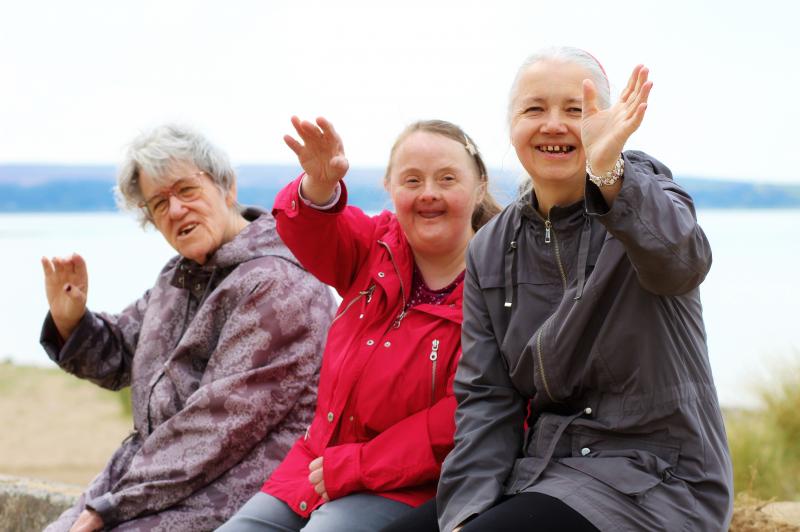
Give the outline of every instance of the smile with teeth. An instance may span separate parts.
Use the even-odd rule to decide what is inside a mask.
[[[178,236],[180,237],[188,235],[197,225],[198,224],[193,223],[189,224],[184,227],[178,232]]]
[[[540,145],[535,148],[539,151],[550,153],[568,153],[576,149],[574,146],[564,145]]]

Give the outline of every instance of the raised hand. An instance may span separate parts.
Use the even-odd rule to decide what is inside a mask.
[[[582,141],[587,159],[596,175],[603,174],[613,169],[615,163],[626,142],[632,133],[637,130],[643,119],[647,106],[648,97],[653,84],[648,78],[649,70],[641,65],[636,65],[626,87],[615,104],[606,109],[600,110],[597,104],[597,91],[593,82],[587,79],[583,81],[583,108],[581,129]]]
[[[67,340],[85,313],[88,290],[88,275],[85,262],[79,254],[74,254],[66,258],[57,258],[49,259],[43,256],[41,260],[44,273],[46,294],[52,318],[63,340]]]
[[[301,120],[294,115],[290,121],[303,142],[301,143],[290,135],[285,135],[284,140],[289,147],[297,155],[298,160],[306,174],[302,184],[302,192],[304,197],[317,204],[324,204],[331,198],[338,182],[344,177],[349,167],[341,139],[334,129],[332,123],[321,117],[316,119],[316,123]]]

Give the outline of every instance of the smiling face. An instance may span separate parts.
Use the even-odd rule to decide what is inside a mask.
[[[534,63],[521,74],[511,104],[510,137],[519,159],[534,183],[540,186],[581,187],[585,176],[585,154],[581,140],[582,81],[591,77],[589,72],[582,66],[570,62],[546,59]]]
[[[156,179],[143,171],[139,172],[138,180],[141,193],[151,206],[157,204],[159,196],[167,201],[167,209],[162,213],[156,212],[151,215],[154,225],[174,249],[182,256],[201,264],[222,245],[232,239],[237,234],[231,209],[235,203],[235,185],[225,196],[209,177],[193,164],[186,161],[178,161],[170,165],[166,178]],[[191,194],[192,200],[182,200],[177,196],[178,188],[190,182],[200,187],[199,192]]]
[[[479,178],[476,163],[463,144],[442,135],[423,131],[417,131],[410,134],[397,145],[390,162],[390,169],[386,185],[392,199],[397,217],[415,255],[422,254],[429,257],[444,256],[454,253],[463,253],[473,233],[471,219],[473,212],[483,196],[484,186]]]

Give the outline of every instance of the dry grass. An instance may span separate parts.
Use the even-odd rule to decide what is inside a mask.
[[[734,513],[730,528],[730,532],[796,532],[800,531],[800,526],[794,526],[775,519],[768,513],[763,511],[771,502],[759,500],[747,494],[744,494],[737,497],[735,504]]]
[[[746,494],[754,498],[765,500],[771,499],[793,501],[800,501],[800,355],[782,365],[780,371],[776,371],[772,381],[757,386],[757,393],[764,407],[757,410],[726,412],[726,427],[734,468],[734,485],[737,494]]]

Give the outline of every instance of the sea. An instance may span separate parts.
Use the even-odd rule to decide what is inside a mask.
[[[800,210],[699,210],[698,218],[710,241],[713,252],[713,266],[701,289],[710,360],[721,404],[728,408],[752,408],[758,405],[758,388],[766,386],[793,360],[797,370],[800,357],[800,284],[797,279],[800,254]],[[38,343],[41,326],[47,310],[40,258],[80,253],[86,261],[89,272],[88,304],[91,309],[118,312],[152,286],[162,266],[175,253],[154,229],[142,229],[131,215],[116,213],[34,213],[28,214],[0,214],[0,277],[4,284],[0,292],[0,360],[27,365],[53,366]]]

